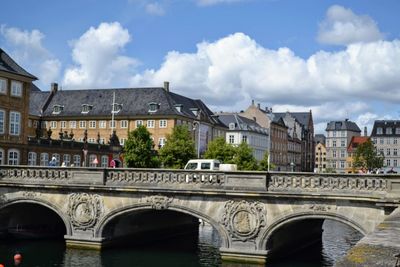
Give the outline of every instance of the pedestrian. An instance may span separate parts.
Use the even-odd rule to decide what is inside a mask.
[[[53,156],[50,162],[49,161],[49,166],[53,167],[56,166],[56,160],[57,162],[56,157]]]

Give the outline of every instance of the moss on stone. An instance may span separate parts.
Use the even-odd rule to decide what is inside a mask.
[[[379,250],[379,249],[365,244],[361,244],[351,249],[351,250],[346,257],[349,262],[357,264],[362,264],[366,262],[368,257],[372,257],[370,256],[380,251]]]

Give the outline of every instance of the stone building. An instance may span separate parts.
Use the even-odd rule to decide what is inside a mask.
[[[378,120],[374,122],[373,128],[371,134],[371,139],[374,144],[376,148],[378,153],[384,156],[384,166],[386,170],[395,169],[393,170],[399,171],[400,161],[400,120]]]
[[[22,68],[4,51],[0,47],[0,164],[17,165],[26,163],[26,157],[23,156],[27,154],[27,132],[28,126],[29,100],[31,89],[33,86],[32,81],[37,80],[37,78]]]
[[[327,134],[326,138],[327,160],[328,167],[339,173],[345,173],[348,166],[346,166],[346,160],[348,156],[347,148],[353,136],[360,136],[361,131],[357,124],[347,119],[343,121],[332,121],[327,124],[326,130]]]
[[[226,133],[226,142],[233,145],[237,146],[243,142],[247,143],[253,151],[253,155],[257,161],[261,161],[268,150],[269,145],[268,142],[268,129],[262,127],[254,121],[235,113],[222,113],[217,115],[220,120],[228,129]]]

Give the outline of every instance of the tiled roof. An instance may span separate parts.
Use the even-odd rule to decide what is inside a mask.
[[[3,71],[28,77],[34,80],[37,80],[37,78],[31,74],[29,73],[15,62],[5,51],[0,48],[0,71]]]
[[[61,90],[57,91],[48,103],[42,115],[48,117],[81,116],[85,116],[82,112],[82,105],[86,104],[91,106],[91,110],[87,113],[87,116],[111,116],[113,96],[115,92],[115,103],[122,106],[121,111],[116,114],[116,116],[148,116],[149,114],[158,115],[181,115],[195,120],[197,118],[192,109],[197,109],[201,110],[201,120],[214,124],[221,125],[220,121],[212,116],[213,114],[201,100],[195,100],[172,92],[168,92],[162,87],[154,88],[132,88],[110,89]],[[30,109],[31,114],[37,114],[44,104],[45,100],[50,94],[50,92],[31,92]],[[149,112],[149,103],[155,103],[159,106],[156,112]],[[62,106],[64,110],[58,115],[53,113],[53,106]],[[176,104],[181,106],[181,112],[176,108]]]
[[[351,121],[347,120],[343,121],[332,121],[327,124],[326,132],[327,131],[346,131],[361,132],[360,128],[357,125],[357,124]]]
[[[348,152],[352,152],[356,150],[358,146],[359,145],[364,143],[368,141],[369,139],[369,137],[363,136],[353,136],[348,146],[347,150]]]
[[[388,136],[400,136],[400,130],[396,130],[398,128],[400,128],[400,120],[376,120],[374,123],[373,130],[372,128],[371,136],[381,136],[379,137]],[[382,134],[378,134],[377,131],[378,128],[382,128]],[[391,132],[393,133],[389,133],[387,130],[387,128],[391,128],[392,129]]]

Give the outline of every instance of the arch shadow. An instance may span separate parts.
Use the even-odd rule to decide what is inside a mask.
[[[358,223],[350,219],[345,216],[339,214],[335,214],[327,212],[321,212],[317,213],[313,212],[302,212],[298,213],[287,215],[279,219],[273,223],[265,230],[261,236],[260,240],[258,243],[258,249],[265,249],[269,240],[273,234],[283,226],[294,222],[303,220],[312,219],[327,219],[340,222],[345,224],[358,231],[364,236],[367,234],[367,231]]]
[[[199,212],[195,210],[190,209],[186,207],[175,205],[169,205],[165,210],[175,211],[179,213],[183,213],[197,218],[202,220],[210,224],[213,228],[217,230],[218,233],[221,240],[221,247],[229,247],[229,240],[227,232],[223,228],[219,223],[210,217]],[[130,213],[130,212],[151,210],[155,211],[157,210],[153,208],[148,204],[141,203],[139,204],[135,204],[124,207],[111,211],[108,215],[98,222],[97,226],[94,231],[95,238],[102,238],[104,230],[108,223],[110,223],[114,218]]]
[[[30,200],[22,198],[15,198],[0,205],[0,210],[6,208],[15,204],[24,204],[28,203],[30,204],[34,204],[47,208],[51,210],[63,221],[66,231],[66,235],[72,235],[72,228],[69,219],[64,216],[63,214],[56,206],[49,202],[45,200]]]

